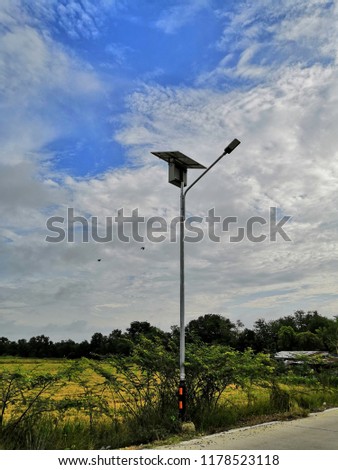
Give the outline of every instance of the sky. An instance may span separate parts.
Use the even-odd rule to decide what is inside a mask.
[[[70,338],[77,341],[88,339],[97,331],[108,335],[115,327],[124,330],[133,321],[146,321],[167,331],[179,322],[179,244],[165,236],[161,244],[148,236],[143,242],[118,240],[114,221],[120,210],[130,218],[133,210],[146,219],[160,217],[169,222],[179,214],[179,188],[168,183],[168,164],[149,153],[155,151],[178,150],[208,167],[235,137],[242,142],[232,154],[224,158],[187,194],[187,216],[204,218],[200,225],[205,238],[197,243],[185,243],[186,322],[208,313],[221,314],[250,328],[258,318],[272,320],[299,310],[315,310],[331,318],[338,313],[338,289],[336,279],[338,263],[338,209],[336,198],[338,183],[338,6],[336,1],[322,0],[76,0],[0,0],[0,335],[13,340],[45,334],[55,341]],[[277,223],[287,216],[284,239],[279,233],[271,241],[269,224],[253,226],[254,237],[265,234],[267,239],[257,244],[246,230],[242,241],[234,241],[240,228],[255,216],[268,221],[273,207]],[[237,217],[238,222],[230,224],[227,232],[217,225],[218,243],[209,239],[206,217],[211,209],[219,218]],[[82,222],[77,222],[74,241],[69,237],[69,213],[88,220],[88,242],[83,242]],[[113,218],[114,238],[98,243],[91,235],[94,217],[100,234],[104,235],[109,218]],[[63,227],[66,236],[60,242],[46,240],[57,235],[47,226],[51,216],[59,219],[52,227]],[[202,170],[188,170],[189,184],[200,175]],[[139,230],[146,236],[148,228],[143,224]],[[124,225],[127,234],[131,223]]]

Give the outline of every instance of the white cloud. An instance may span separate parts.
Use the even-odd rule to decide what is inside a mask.
[[[98,177],[83,179],[68,177],[54,181],[42,150],[48,142],[67,132],[67,128],[44,111],[45,105],[63,108],[74,95],[90,100],[104,93],[104,87],[94,72],[56,43],[38,22],[14,23],[9,8],[18,8],[19,2],[5,3],[1,11],[7,25],[3,33],[0,85],[8,123],[2,128],[1,210],[7,214],[0,233],[2,269],[0,276],[0,294],[3,301],[0,320],[3,333],[14,338],[46,332],[56,338],[86,339],[95,331],[109,332],[114,328],[125,328],[134,320],[146,320],[165,329],[178,322],[179,294],[178,245],[167,242],[159,244],[147,242],[143,251],[138,243],[45,243],[45,220],[50,215],[65,216],[68,205],[72,205],[77,215],[114,216],[122,206],[128,216],[136,206],[145,217],[159,215],[169,218],[178,215],[179,190],[167,183],[167,166],[148,153],[152,150],[179,150],[208,166],[232,138],[238,137],[243,143],[229,158],[225,159],[188,194],[187,207],[189,214],[205,216],[212,206],[221,217],[237,215],[241,224],[254,215],[269,217],[269,206],[277,206],[282,214],[294,216],[285,228],[293,242],[229,243],[227,233],[218,244],[207,241],[186,245],[186,276],[187,320],[204,313],[220,313],[243,321],[246,326],[261,316],[280,316],[298,308],[317,308],[323,314],[337,313],[337,289],[335,284],[337,260],[337,228],[336,189],[338,177],[337,106],[337,70],[335,64],[334,6],[325,2],[283,1],[276,4],[260,1],[244,5],[228,22],[220,48],[224,48],[238,27],[240,39],[232,56],[228,54],[207,76],[199,77],[200,88],[148,86],[129,96],[129,111],[119,118],[120,128],[114,137],[129,151],[130,167],[112,170]],[[165,13],[158,26],[168,33],[176,30],[194,14],[194,4],[189,2]],[[78,28],[69,10],[63,14],[63,28],[69,20],[69,31],[81,35],[84,20]],[[249,80],[239,89],[223,86],[231,76]],[[48,14],[55,10],[42,1],[37,3]],[[316,51],[314,63],[308,60],[310,48]],[[89,2],[82,3],[82,10],[90,16]],[[208,7],[208,2],[195,2],[198,8]],[[298,44],[290,56],[291,39]],[[189,182],[200,173],[190,171]],[[262,28],[268,36],[266,43],[261,36]],[[297,24],[305,26],[297,37]],[[96,35],[93,24],[87,34]],[[324,23],[319,34],[314,33]]]
[[[155,26],[163,31],[168,34],[175,33],[178,29],[182,28],[185,24],[191,22],[196,14],[200,12],[205,9],[209,8],[211,3],[210,0],[188,0],[182,4],[173,6],[167,9],[165,9],[160,18],[156,21]]]
[[[1,225],[0,235],[1,269],[0,275],[1,309],[1,324],[8,334],[25,336],[40,329],[40,325],[51,323],[49,319],[56,316],[69,324],[68,313],[60,313],[62,293],[64,299],[67,289],[62,290],[63,284],[69,288],[71,282],[64,269],[65,252],[58,252],[59,260],[54,259],[55,251],[50,251],[44,241],[46,219],[52,207],[65,204],[70,195],[60,185],[61,178],[52,169],[50,162],[55,155],[45,148],[56,139],[68,135],[87,117],[82,117],[89,102],[93,103],[104,95],[105,88],[95,72],[53,39],[37,20],[29,14],[30,8],[25,9],[22,1],[1,2],[0,11],[2,22],[0,48],[0,92],[1,102],[0,197]],[[52,298],[61,299],[57,305],[52,303]],[[82,290],[84,284],[75,282],[73,292],[78,284]],[[72,120],[67,117],[67,111],[70,107]],[[45,319],[46,311],[50,312],[51,317]],[[51,330],[57,331],[56,325],[50,325]]]
[[[123,131],[119,132],[119,141],[131,146],[145,166],[111,171],[99,178],[84,181],[67,178],[67,188],[73,195],[73,204],[77,212],[102,216],[115,215],[118,208],[124,207],[127,216],[135,206],[147,217],[158,213],[172,217],[178,214],[178,190],[167,184],[166,166],[148,153],[152,149],[179,149],[205,164],[211,163],[222,150],[219,146],[236,136],[242,140],[241,146],[204,179],[188,198],[188,212],[204,216],[211,206],[222,216],[237,215],[242,222],[252,215],[268,216],[269,205],[276,205],[285,213],[293,216],[293,222],[286,228],[293,242],[255,244],[249,243],[229,244],[226,236],[221,244],[205,242],[187,245],[187,319],[208,312],[226,313],[234,320],[240,317],[246,324],[263,314],[284,313],[316,299],[324,299],[336,291],[331,280],[334,276],[334,261],[332,253],[337,251],[336,227],[329,225],[336,213],[334,198],[337,176],[336,135],[328,129],[338,120],[335,103],[325,104],[326,97],[335,93],[336,71],[317,66],[311,69],[293,68],[284,71],[278,82],[246,91],[223,93],[204,90],[145,88],[144,92],[132,96]],[[49,271],[54,281],[39,280],[40,296],[51,298],[58,307],[66,303],[74,318],[78,318],[80,305],[87,306],[81,317],[87,324],[86,331],[128,326],[133,319],[146,319],[165,328],[177,322],[178,270],[178,246],[174,244],[147,244],[145,251],[140,251],[140,245],[115,242],[110,244],[62,245],[44,246],[37,238],[34,244],[30,241],[30,251],[23,239],[11,256],[19,257],[11,266],[19,266],[22,260],[32,260],[39,254],[42,258],[33,271],[38,279]],[[324,103],[326,108],[324,116],[317,112]],[[325,140],[325,153],[318,154],[323,142]],[[301,284],[309,287],[295,294]],[[270,294],[271,289],[281,291],[275,295]],[[36,312],[47,307],[36,305]],[[111,304],[116,305],[113,318]],[[147,141],[143,130],[146,122]],[[67,279],[62,277],[63,270],[67,272]],[[54,311],[54,307],[49,303],[47,308]]]
[[[99,91],[102,86],[93,72],[84,69],[84,65],[71,58],[62,48],[49,37],[40,33],[30,26],[15,26],[2,34],[0,53],[1,60],[0,65],[1,72],[0,83],[0,90],[3,96],[13,104],[20,100],[21,106],[28,106],[28,100],[34,99],[41,103],[43,96],[48,91],[54,91],[58,89],[70,95],[84,93],[94,93]]]
[[[94,72],[74,56],[69,55],[63,47],[52,39],[46,31],[40,31],[30,24],[28,20],[24,23],[18,11],[21,2],[5,3],[0,10],[5,16],[4,29],[1,33],[0,52],[0,83],[2,126],[0,136],[2,141],[1,150],[1,162],[8,164],[15,164],[26,159],[36,161],[40,152],[44,160],[48,155],[42,150],[47,144],[62,135],[64,137],[75,123],[60,119],[60,109],[65,117],[65,103],[73,105],[72,114],[76,113],[78,106],[74,100],[82,97],[82,105],[81,114],[87,102],[103,94],[105,89],[102,83]]]
[[[108,17],[114,17],[124,6],[125,0],[70,0],[34,0],[34,6],[30,0],[15,0],[21,11],[25,16],[26,21],[35,26],[40,27],[49,22],[52,28],[57,31],[66,33],[72,39],[94,39],[101,35],[104,26]]]
[[[219,16],[224,22],[224,29],[222,39],[218,41],[217,48],[226,54],[214,70],[199,77],[199,83],[224,83],[231,77],[253,80],[255,84],[265,76],[270,78],[281,66],[296,65],[301,64],[305,66],[317,63],[325,64],[329,61],[335,61],[338,41],[336,24],[338,12],[336,3],[331,1],[303,0],[294,1],[284,0],[277,3],[266,0],[259,0],[254,2],[245,1],[237,3],[235,11],[230,14],[224,9],[219,10]]]
[[[292,239],[292,243],[285,242],[256,244],[245,242],[238,244],[192,244],[187,250],[187,310],[189,315],[214,311],[231,315],[241,314],[244,322],[252,320],[253,315],[276,312],[284,313],[285,309],[302,308],[302,302],[311,308],[309,298],[315,303],[338,293],[333,283],[335,262],[332,253],[337,252],[337,225],[330,224],[337,216],[335,197],[338,174],[337,136],[334,130],[338,120],[336,101],[327,98],[335,96],[337,73],[335,67],[315,65],[307,68],[296,66],[281,69],[277,80],[248,90],[225,93],[206,90],[172,89],[146,87],[143,93],[135,93],[130,100],[130,112],[126,115],[125,128],[117,134],[120,142],[131,146],[143,161],[149,161],[147,154],[150,148],[158,150],[179,150],[205,164],[211,163],[221,150],[219,146],[235,137],[242,139],[242,144],[227,161],[220,163],[217,170],[205,178],[188,198],[188,207],[192,214],[206,214],[209,207],[216,207],[216,212],[222,216],[236,215],[243,221],[254,214],[268,216],[268,207],[275,205],[294,219],[286,228]],[[283,290],[276,296],[265,297],[264,288]],[[158,205],[172,206],[172,200],[164,196]],[[253,292],[257,292],[258,299],[254,301],[242,301]],[[306,289],[294,294],[301,284],[309,284]]]
[[[131,48],[118,43],[110,43],[105,47],[106,52],[114,58],[116,63],[119,65],[123,64],[126,60],[127,55],[131,53],[132,49]]]

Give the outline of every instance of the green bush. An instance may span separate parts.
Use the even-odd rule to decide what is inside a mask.
[[[88,449],[117,448],[151,442],[179,432],[181,423],[178,414],[178,381],[179,373],[177,344],[169,342],[165,345],[159,341],[140,337],[129,357],[111,356],[93,360],[68,361],[60,372],[53,374],[41,374],[35,369],[29,372],[18,371],[13,372],[3,371],[0,376],[0,449]],[[298,370],[278,370],[278,375],[274,365],[266,354],[255,354],[250,348],[242,353],[221,345],[187,344],[186,375],[188,407],[187,419],[192,420],[198,432],[214,432],[267,419],[305,413],[311,410],[318,410],[338,405],[337,374],[337,369],[328,370],[321,368],[314,370],[302,365],[301,376]],[[67,384],[69,380],[81,387],[83,393],[72,398],[55,399],[55,393]],[[100,380],[88,384],[88,377],[99,375]],[[237,389],[241,394],[241,400],[232,399]]]
[[[273,382],[271,387],[270,396],[270,408],[272,412],[288,412],[290,409],[290,396],[288,392],[284,390],[275,382]]]

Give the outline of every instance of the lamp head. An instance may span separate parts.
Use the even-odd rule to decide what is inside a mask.
[[[235,138],[224,150],[225,155],[226,154],[230,154],[240,143],[240,141],[239,140]]]

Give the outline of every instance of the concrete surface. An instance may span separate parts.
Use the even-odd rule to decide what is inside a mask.
[[[285,422],[273,422],[224,432],[217,434],[205,436],[200,438],[182,442],[172,446],[164,446],[160,449],[191,450],[197,449],[208,450],[338,450],[338,408],[334,408],[318,413],[313,413],[307,417]]]

